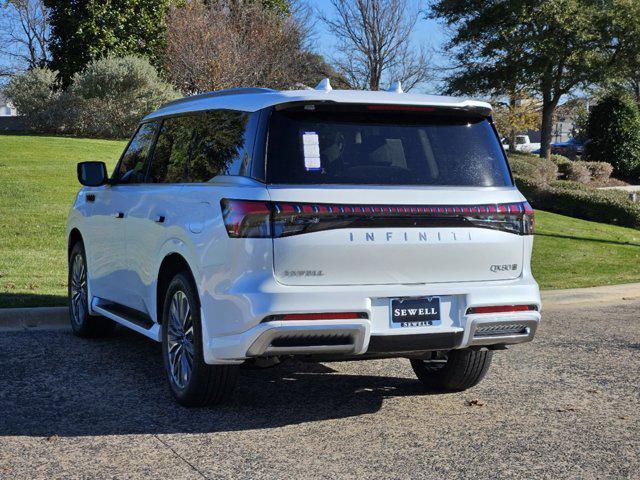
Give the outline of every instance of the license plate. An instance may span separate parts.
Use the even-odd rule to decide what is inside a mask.
[[[391,328],[423,327],[434,326],[441,324],[440,311],[440,297],[424,297],[422,298],[400,298],[391,300]]]

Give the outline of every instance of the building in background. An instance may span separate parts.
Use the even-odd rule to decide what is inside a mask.
[[[6,99],[2,93],[0,93],[0,117],[17,117],[17,111],[15,107]]]
[[[552,132],[552,143],[566,142],[573,137],[573,133],[575,129],[575,124],[577,119],[575,113],[571,111],[563,111],[562,106],[559,106]]]

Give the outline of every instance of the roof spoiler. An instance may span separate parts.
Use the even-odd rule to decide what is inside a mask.
[[[342,107],[353,106],[366,107],[370,106],[374,108],[377,106],[382,107],[388,107],[388,110],[393,110],[396,106],[398,111],[404,110],[408,110],[412,107],[424,109],[433,109],[433,111],[445,111],[454,112],[458,114],[469,113],[484,117],[490,117],[492,113],[492,109],[480,105],[472,104],[465,106],[450,106],[428,105],[394,104],[396,103],[383,104],[381,103],[348,103],[338,102],[331,100],[311,100],[309,101],[294,101],[278,104],[272,107],[277,111],[308,106],[325,106]]]
[[[162,105],[159,109],[180,104],[191,101],[196,100],[220,97],[232,95],[247,94],[270,93],[276,92],[277,90],[266,88],[232,88],[230,89],[208,92],[180,98]]]

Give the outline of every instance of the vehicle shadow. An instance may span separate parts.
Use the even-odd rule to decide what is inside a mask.
[[[67,297],[62,295],[32,293],[22,292],[5,291],[0,293],[0,308],[13,308],[36,307],[40,307],[45,306],[49,307],[56,306],[67,306]]]
[[[627,242],[612,240],[593,238],[559,234],[541,233],[536,233],[535,236],[545,237],[549,237],[562,239],[583,241],[586,242],[601,243],[605,244],[625,246],[640,247],[640,244],[631,242]]]
[[[412,378],[398,378],[386,376],[341,374],[323,364],[289,361],[271,369],[243,370],[233,399],[229,404],[215,408],[186,409],[176,404],[166,387],[159,346],[133,333],[121,330],[111,338],[96,340],[81,340],[66,331],[39,331],[3,333],[0,339],[0,436],[66,436],[216,432],[262,429],[322,420],[350,417],[378,411],[386,397],[427,395],[420,383]]]

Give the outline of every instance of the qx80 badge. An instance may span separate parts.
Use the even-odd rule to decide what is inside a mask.
[[[501,265],[495,264],[490,266],[490,271],[494,273],[501,272],[511,271],[515,271],[519,268],[517,264],[503,264]]]

